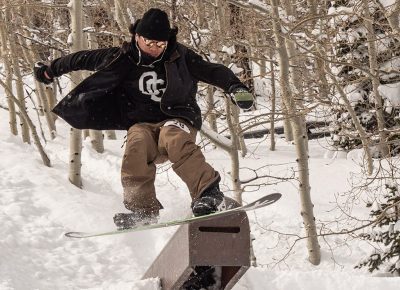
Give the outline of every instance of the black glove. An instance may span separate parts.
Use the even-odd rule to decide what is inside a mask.
[[[232,93],[232,98],[235,104],[237,104],[238,107],[242,109],[249,109],[253,106],[254,100],[253,95],[246,89],[248,88],[240,87],[235,89],[234,89]]]
[[[52,83],[54,79],[48,72],[48,66],[45,64],[41,62],[36,62],[34,66],[34,75],[36,80],[47,85]],[[47,78],[45,75],[45,72],[47,72],[47,75],[51,78]]]

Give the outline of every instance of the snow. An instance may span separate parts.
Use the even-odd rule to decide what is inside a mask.
[[[228,46],[223,46],[221,50],[223,52],[227,53],[229,55],[233,55],[235,52],[235,48],[234,46],[226,47]]]
[[[350,84],[350,85],[345,86],[344,91],[345,92],[348,99],[353,106],[357,104],[358,103],[363,101],[363,96],[362,92],[358,87],[358,86],[354,84]],[[339,102],[342,104],[344,104],[344,102],[341,98]]]
[[[379,92],[382,96],[388,102],[387,106],[390,107],[399,107],[400,105],[400,82],[397,83],[387,84],[382,85],[381,83],[378,88]]]
[[[231,63],[227,66],[236,74],[240,74],[243,70],[243,69],[239,67],[234,63]]]
[[[23,144],[20,138],[10,134],[7,121],[0,123],[0,233],[0,289],[123,289],[148,290],[159,289],[159,279],[140,280],[142,276],[177,229],[173,227],[137,233],[78,240],[66,238],[63,233],[70,231],[109,230],[113,228],[112,218],[114,213],[123,211],[120,178],[120,167],[124,132],[118,132],[118,140],[105,140],[105,151],[102,155],[92,150],[89,139],[83,142],[82,167],[83,189],[76,188],[67,181],[69,127],[61,120],[57,120],[58,136],[44,146],[52,162],[52,168],[44,167],[34,145]],[[340,235],[328,236],[320,239],[322,258],[320,266],[311,265],[307,259],[306,240],[295,241],[297,236],[304,236],[304,229],[300,213],[300,201],[296,182],[289,179],[297,169],[295,147],[281,139],[277,139],[277,151],[269,152],[269,139],[251,139],[247,141],[249,153],[245,159],[241,159],[241,179],[247,180],[256,174],[269,176],[262,180],[247,184],[243,198],[245,202],[250,202],[268,193],[281,192],[283,196],[280,201],[263,210],[259,210],[249,213],[258,267],[251,267],[233,289],[238,290],[291,289],[321,290],[346,289],[379,289],[392,290],[399,288],[400,278],[371,275],[365,270],[357,270],[353,267],[373,250],[366,242]],[[315,140],[310,143],[310,177],[317,224],[333,231],[352,227],[336,203],[353,208],[352,214],[367,219],[369,211],[363,202],[343,203],[347,198],[344,194],[350,187],[350,176],[360,173],[359,165],[362,161],[362,149],[348,154],[327,152],[328,145],[325,140]],[[190,215],[190,197],[183,183],[166,164],[159,167],[156,183],[159,198],[165,208],[161,215],[161,222]],[[207,159],[222,175],[221,188],[230,196],[231,182],[229,178],[230,162],[227,153],[208,145],[204,150]],[[0,119],[8,121],[8,112],[0,109]],[[4,94],[0,94],[0,104],[6,104]],[[273,177],[288,178],[288,181],[280,181]]]
[[[275,271],[265,271],[256,269],[252,270],[247,273],[245,281],[243,281],[242,285],[234,288],[237,290],[258,289],[301,290],[317,290],[359,289],[377,290],[388,289],[398,289],[399,285],[399,278],[394,278],[366,277],[364,276],[346,272],[346,271],[335,273],[318,270],[307,272],[309,271],[283,271],[279,272]],[[260,287],[263,284],[265,288]]]
[[[394,57],[388,61],[382,64],[381,63],[380,69],[386,74],[382,74],[381,77],[383,80],[387,80],[391,78],[395,78],[396,77],[396,73],[400,68],[400,57]]]
[[[395,5],[396,1],[397,0],[379,0],[380,3],[385,7],[387,7]]]

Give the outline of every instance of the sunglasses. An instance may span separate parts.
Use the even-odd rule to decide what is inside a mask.
[[[164,48],[166,47],[168,42],[166,41],[161,41],[151,40],[147,39],[142,36],[140,36],[145,44],[145,45],[149,47],[153,47],[155,45],[159,48]]]

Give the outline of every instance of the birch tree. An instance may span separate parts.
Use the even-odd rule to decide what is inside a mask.
[[[69,179],[71,183],[78,187],[82,187],[81,170],[82,136],[82,131],[71,127],[70,132],[70,154],[69,175]],[[81,0],[71,0],[69,10],[70,8],[71,22],[71,53],[76,52],[82,49],[83,40],[82,23],[83,23],[82,14],[83,8]],[[71,72],[71,90],[82,80],[82,76],[81,72]]]
[[[279,57],[280,77],[280,85],[281,95],[286,108],[288,111],[288,118],[290,118],[291,125],[293,129],[293,133],[296,149],[299,174],[299,189],[301,204],[301,214],[307,235],[307,247],[309,255],[309,260],[312,264],[317,265],[320,263],[321,256],[320,251],[320,247],[318,242],[312,200],[311,202],[309,175],[307,147],[305,143],[307,139],[304,135],[304,120],[298,115],[296,105],[293,99],[292,93],[290,89],[289,76],[289,67],[287,50],[279,22],[278,1],[276,0],[269,0],[272,7],[272,15],[273,29],[276,40]]]
[[[100,153],[104,153],[104,148],[103,135],[101,130],[91,130],[93,129],[89,130],[89,135],[91,142],[92,148],[97,151],[96,152]],[[91,49],[98,49],[98,42],[95,35],[89,31],[88,31],[86,35],[87,36],[86,41],[84,41],[86,48]],[[88,14],[86,18],[85,16],[86,23],[85,27],[94,27],[94,24],[91,16],[89,15]],[[88,76],[88,74],[85,75]]]
[[[295,35],[290,36],[286,34],[285,40],[285,44],[287,48],[289,65],[290,77],[289,79],[292,90],[293,97],[296,101],[296,105],[300,110],[304,110],[305,108],[303,104],[304,94],[305,91],[303,87],[302,80],[307,72],[303,67],[301,63],[305,60],[300,58],[301,52],[297,49],[296,44],[297,40]],[[296,19],[296,11],[293,7],[291,0],[283,0],[282,3],[287,15],[288,21],[290,23]],[[305,117],[306,116],[302,115],[299,117],[303,118],[303,122],[302,122],[304,134],[307,138],[306,131],[306,122]],[[308,151],[308,143],[305,139],[305,144]]]
[[[11,32],[11,27],[8,25],[6,25],[6,29],[8,36],[9,51],[10,53],[12,68],[13,73],[15,77],[15,86],[18,100],[23,106],[19,107],[19,109],[26,110],[26,104],[22,78],[21,72],[19,64],[19,60],[18,60],[15,34]],[[21,114],[19,115],[20,119],[21,133],[23,142],[30,143],[30,137],[29,128]],[[5,17],[6,23],[12,23],[11,19],[11,15],[10,11],[8,7],[6,7],[5,12]]]
[[[12,98],[12,77],[11,66],[8,53],[9,52],[7,44],[8,43],[7,39],[6,24],[4,16],[4,12],[0,12],[0,26],[1,48],[1,57],[4,67],[5,80],[2,84],[5,89],[7,98],[7,102],[9,114],[9,122],[10,130],[13,135],[18,135],[17,116],[14,102]]]
[[[0,85],[2,85],[6,91],[8,95],[9,98],[18,106],[19,110],[19,114],[21,118],[24,118],[24,120],[31,130],[34,143],[38,149],[44,165],[51,168],[51,164],[50,160],[43,147],[38,136],[35,125],[33,123],[28,114],[24,108],[24,104],[21,103],[13,94],[13,93],[4,82],[0,79]]]
[[[389,154],[398,154],[396,149],[400,143],[396,132],[397,122],[395,117],[400,112],[400,108],[390,94],[385,93],[385,87],[396,86],[399,81],[396,62],[400,45],[389,24],[389,20],[385,17],[386,13],[376,1],[361,1],[348,1],[346,10],[351,12],[347,18],[334,15],[344,8],[340,2],[329,8],[333,20],[327,24],[335,35],[330,37],[333,41],[336,58],[332,62],[330,66],[336,73],[337,77],[353,107],[361,124],[368,135],[370,149],[374,158],[387,158]],[[333,145],[343,150],[351,150],[360,146],[363,142],[359,137],[355,123],[348,121],[352,118],[340,103],[335,102],[332,107],[337,116],[331,125],[333,129],[332,140]],[[360,9],[349,9],[349,7],[359,7]]]
[[[388,135],[385,129],[385,123],[383,111],[383,101],[378,89],[380,84],[379,75],[379,70],[377,58],[377,51],[375,43],[376,34],[373,25],[373,19],[370,14],[369,7],[369,0],[364,0],[362,1],[364,13],[364,22],[367,29],[367,33],[368,55],[370,72],[372,76],[372,83],[373,93],[375,101],[375,106],[376,116],[378,127],[380,139],[380,150],[383,156],[388,156],[389,150],[387,143],[388,139]]]
[[[55,115],[51,111],[55,104],[54,90],[48,86],[45,85],[35,80],[35,92],[37,96],[39,110],[39,114],[45,116],[51,139],[54,139],[56,136]],[[33,47],[31,42],[27,43],[26,39],[30,37],[27,31],[19,28],[20,33],[19,42],[27,63],[31,66],[32,68],[36,60],[40,59],[38,53]],[[29,14],[28,14],[26,9],[21,9],[21,13],[22,15],[21,20],[23,25],[28,27],[27,19]]]
[[[253,92],[254,86],[252,77],[250,61],[248,57],[249,53],[247,47],[241,43],[236,42],[234,45],[235,50],[234,57],[233,61],[242,69],[240,76],[242,80],[247,86]],[[239,7],[235,5],[229,3],[230,19],[230,30],[232,34],[237,39],[241,41],[245,38],[244,32],[243,13]]]
[[[379,0],[378,2],[378,6],[380,3],[381,7],[381,10],[384,11],[384,12],[392,31],[396,38],[400,41],[400,1],[395,1],[392,5],[386,6],[384,6]]]
[[[275,151],[276,146],[275,133],[275,123],[276,103],[277,95],[275,81],[276,83],[275,76],[274,62],[272,61],[273,57],[273,52],[274,51],[270,50],[270,60],[271,58],[270,65],[270,69],[271,89],[271,112],[270,133],[270,149],[271,151]]]
[[[128,28],[131,22],[131,21],[128,14],[127,13],[127,4],[125,1],[119,0],[114,0],[114,18],[117,23],[119,27],[120,31],[122,31],[124,35],[129,35],[129,33]]]

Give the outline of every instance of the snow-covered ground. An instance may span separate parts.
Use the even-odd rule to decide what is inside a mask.
[[[45,148],[52,162],[52,168],[44,167],[35,146],[23,144],[19,137],[12,136],[9,132],[7,111],[0,110],[0,120],[0,178],[0,289],[141,289],[145,290],[158,289],[158,279],[140,281],[141,277],[175,231],[177,227],[114,236],[77,240],[64,237],[66,231],[108,230],[113,228],[112,218],[114,213],[123,211],[119,172],[122,154],[123,132],[118,132],[119,140],[105,140],[106,153],[98,154],[92,149],[89,140],[84,141],[82,176],[84,188],[79,190],[67,181],[68,155],[68,126],[61,120],[57,121],[58,135],[56,139],[48,142]],[[345,236],[333,236],[320,238],[322,260],[320,266],[313,266],[307,260],[306,240],[300,240],[293,245],[296,235],[304,235],[300,213],[300,203],[297,185],[293,180],[267,186],[247,188],[250,192],[244,193],[244,201],[252,201],[268,193],[280,192],[284,195],[279,202],[264,209],[249,213],[254,240],[254,248],[258,266],[250,268],[236,286],[234,290],[257,289],[291,290],[296,289],[318,290],[325,289],[400,289],[400,278],[374,276],[363,270],[354,270],[356,263],[368,254],[371,248],[368,244]],[[333,155],[326,151],[326,141],[310,141],[310,176],[317,223],[335,230],[346,227],[346,221],[336,203],[342,193],[349,189],[350,175],[359,172],[360,152],[354,152],[349,156]],[[254,139],[247,141],[250,153],[241,162],[241,167],[260,169],[257,173],[289,178],[296,169],[296,156],[294,146],[279,139],[275,153],[268,150],[268,140]],[[165,208],[160,220],[183,217],[190,214],[190,200],[185,186],[167,165],[160,168],[156,183],[159,198]],[[224,175],[222,188],[229,194],[229,178],[230,162],[227,154],[210,146],[205,148],[206,159]],[[352,214],[366,216],[368,212],[363,203],[354,202]],[[251,170],[243,169],[242,179],[253,177]],[[270,177],[252,184],[277,181]]]

